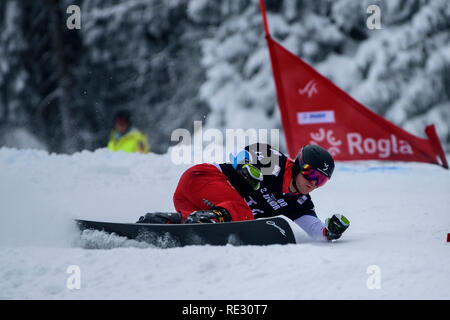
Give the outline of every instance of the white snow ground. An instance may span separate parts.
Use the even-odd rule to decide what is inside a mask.
[[[43,151],[0,148],[0,299],[450,299],[450,243],[446,243],[446,235],[450,230],[450,172],[437,166],[415,163],[384,163],[378,162],[338,163],[333,179],[325,186],[311,193],[322,220],[333,213],[343,213],[351,220],[351,226],[339,241],[332,243],[314,243],[305,238],[305,243],[294,245],[253,246],[235,247],[194,246],[182,248],[162,249],[100,233],[80,237],[71,219],[78,218],[123,222],[133,222],[143,213],[154,210],[173,210],[172,195],[179,177],[188,165],[174,165],[169,155],[111,153],[105,150],[78,153],[71,156],[49,154]],[[67,281],[72,274],[65,273],[70,265],[80,266],[80,289],[68,290]],[[377,284],[375,276],[379,276],[379,289],[369,289],[371,284]],[[372,265],[378,266],[378,273],[370,273]],[[103,249],[85,249],[94,245]]]

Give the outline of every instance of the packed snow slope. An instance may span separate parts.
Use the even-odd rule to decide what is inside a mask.
[[[411,163],[352,162],[338,163],[333,177],[327,185],[311,194],[320,218],[324,219],[334,213],[344,213],[352,223],[341,239],[333,243],[313,243],[305,236],[305,242],[297,245],[249,246],[197,246],[163,249],[101,233],[79,234],[73,223],[74,218],[123,222],[133,222],[146,211],[173,210],[172,195],[181,174],[190,165],[174,165],[170,155],[112,153],[104,149],[93,152],[81,152],[70,156],[50,154],[43,151],[1,148],[0,153],[0,299],[450,299],[450,243],[446,243],[446,235],[450,230],[450,172],[434,165]],[[80,289],[69,290],[66,283],[71,275],[67,271],[72,264],[80,269]]]

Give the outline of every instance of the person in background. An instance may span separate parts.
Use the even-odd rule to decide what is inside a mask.
[[[131,153],[135,152],[139,152],[144,154],[149,152],[150,148],[146,135],[137,129],[132,126],[131,117],[130,111],[126,110],[120,110],[114,114],[114,127],[110,134],[110,138],[108,143],[107,148],[112,151],[122,151]]]

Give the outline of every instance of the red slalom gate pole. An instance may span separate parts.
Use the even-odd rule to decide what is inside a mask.
[[[447,242],[450,242],[450,233],[448,233],[447,236]]]
[[[264,0],[260,0],[260,6],[263,20],[263,24],[266,38],[268,36],[270,36],[269,30],[266,13],[265,5]]]

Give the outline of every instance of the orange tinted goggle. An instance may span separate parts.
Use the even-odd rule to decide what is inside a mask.
[[[309,164],[304,164],[301,169],[300,172],[308,181],[316,181],[316,186],[319,187],[323,186],[328,180],[328,177],[327,177],[318,171],[312,168],[311,168]]]

